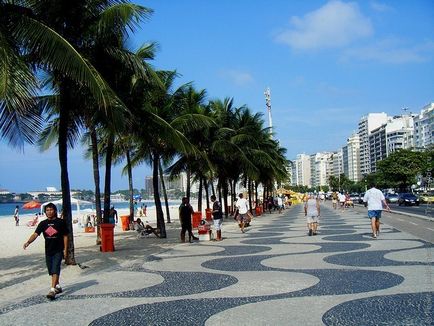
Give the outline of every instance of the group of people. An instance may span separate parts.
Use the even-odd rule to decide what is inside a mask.
[[[331,194],[333,207],[335,209],[337,209],[338,205],[343,209],[351,206],[354,207],[354,204],[348,192],[346,193],[341,192],[333,191],[332,196]]]
[[[390,211],[390,207],[386,201],[383,193],[372,183],[369,190],[366,191],[363,198],[363,201],[368,209],[368,217],[370,221],[372,232],[372,238],[376,239],[379,235],[380,231],[380,221],[382,212],[384,208],[388,211]],[[316,235],[320,216],[320,201],[318,197],[311,194],[305,200],[304,210],[307,220],[308,234],[309,236]],[[348,206],[346,204],[350,199],[348,193],[346,195],[334,191],[332,194],[332,204],[334,209],[337,209],[338,201],[342,209]]]
[[[23,245],[24,250],[42,234],[45,239],[45,257],[47,269],[51,279],[51,287],[46,297],[53,301],[57,295],[63,291],[59,283],[61,264],[62,259],[66,257],[68,245],[68,238],[69,230],[64,220],[58,217],[57,207],[52,203],[48,203],[44,208],[44,212],[47,218],[39,222],[35,230]],[[383,208],[390,212],[389,207],[382,192],[373,185],[366,191],[363,199],[368,209],[368,218],[370,219],[372,232],[372,238],[376,239],[379,235],[380,229],[380,220]],[[318,230],[318,226],[321,210],[319,197],[311,194],[305,198],[304,209],[304,214],[307,219],[308,235],[313,236],[317,234]],[[187,231],[189,235],[189,242],[199,239],[192,233],[192,219],[193,209],[187,197],[183,197],[182,202],[179,208],[179,219],[181,223],[181,242],[185,242],[185,235]],[[221,204],[214,195],[210,198],[213,204],[212,209],[213,222],[216,233],[216,240],[221,242],[222,238],[221,230],[223,217]],[[249,216],[248,204],[242,193],[240,194],[236,204],[238,214],[237,218],[242,232],[244,233],[244,225]],[[158,237],[158,229],[153,228],[147,222],[146,226],[139,217],[136,222],[137,229],[147,234],[153,233]],[[14,213],[14,217],[18,226],[19,218],[19,207],[17,206]],[[116,221],[115,217],[114,212],[109,215]]]

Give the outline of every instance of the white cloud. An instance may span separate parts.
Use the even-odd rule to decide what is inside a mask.
[[[434,49],[434,41],[426,41],[425,43],[418,45],[414,45],[408,44],[397,39],[387,39],[368,46],[349,49],[344,52],[343,58],[346,60],[350,60],[354,59],[364,61],[373,61],[382,63],[393,64],[415,63],[424,62],[431,60]]]
[[[337,0],[333,0],[320,8],[307,14],[302,18],[294,16],[290,22],[293,28],[280,32],[275,38],[276,41],[286,44],[295,49],[304,50],[341,47],[350,44],[355,40],[373,35],[373,28],[370,20],[361,13],[356,3],[347,3]]]
[[[383,3],[382,3],[375,1],[371,1],[370,4],[371,8],[375,11],[380,12],[385,12],[393,10],[393,8]]]
[[[219,75],[223,78],[229,80],[233,83],[238,86],[244,86],[249,84],[253,82],[255,80],[254,79],[250,73],[237,70],[231,70],[227,69],[229,70],[224,70],[220,71]]]

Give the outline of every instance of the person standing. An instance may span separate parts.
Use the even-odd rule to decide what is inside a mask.
[[[335,191],[333,191],[332,196],[332,200],[333,208],[336,209],[337,209],[337,205],[339,197],[338,198],[338,193]]]
[[[383,207],[386,207],[387,212],[390,212],[390,208],[385,199],[384,195],[380,190],[375,187],[375,184],[371,184],[369,190],[365,192],[365,194],[363,198],[363,202],[367,204],[368,212],[368,218],[370,218],[371,224],[372,234],[372,238],[376,239],[379,235],[380,229],[380,220]]]
[[[212,195],[210,198],[212,203],[213,203],[212,212],[213,219],[216,232],[216,240],[221,242],[222,238],[221,233],[221,229],[223,218],[222,207],[220,202],[216,200],[216,196]]]
[[[111,206],[109,214],[109,223],[112,224],[118,223],[118,215],[117,211],[114,206]]]
[[[61,264],[62,258],[66,257],[67,247],[67,236],[69,231],[65,222],[63,219],[58,218],[57,213],[57,208],[53,203],[49,203],[43,208],[47,218],[39,223],[35,231],[23,245],[23,249],[26,249],[42,232],[45,239],[45,256],[48,273],[51,277],[51,288],[47,295],[48,299],[54,300],[57,294],[61,293],[62,289],[59,283]]]
[[[182,202],[179,208],[179,218],[181,225],[181,232],[180,236],[181,238],[181,242],[185,242],[185,232],[188,231],[189,235],[189,242],[192,242],[192,240],[199,240],[199,238],[198,238],[193,235],[192,228],[192,215],[194,211],[193,210],[192,206],[191,206],[187,197],[183,197]]]
[[[320,203],[319,199],[314,197],[313,195],[309,195],[309,196],[305,202],[304,208],[305,216],[306,218],[307,216],[308,235],[311,236],[313,235],[317,235],[317,232],[318,220],[320,216]]]
[[[248,217],[247,215],[248,209],[248,204],[246,199],[244,198],[242,193],[239,194],[239,198],[237,201],[236,206],[238,210],[238,214],[239,213],[237,218],[239,223],[240,229],[241,227],[241,232],[244,233],[244,227]]]
[[[14,211],[14,219],[17,227],[18,225],[19,227],[19,207],[17,204]]]

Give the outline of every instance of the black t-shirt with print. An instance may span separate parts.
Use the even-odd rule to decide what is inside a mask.
[[[64,242],[63,237],[69,233],[68,229],[64,220],[59,218],[53,219],[47,219],[40,222],[37,227],[35,231],[39,236],[42,232],[45,239],[45,249],[46,255],[50,256],[55,254],[64,250]]]
[[[222,219],[223,217],[222,211],[222,207],[219,201],[214,201],[212,209],[213,213],[212,212],[213,218],[214,219]]]

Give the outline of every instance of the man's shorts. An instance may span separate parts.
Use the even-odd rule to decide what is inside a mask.
[[[247,213],[243,214],[238,214],[237,219],[239,223],[240,221],[240,223],[245,221],[247,218]]]
[[[318,217],[316,216],[307,216],[307,223],[317,223],[318,221]]]
[[[215,219],[213,220],[214,222],[214,227],[216,231],[221,230],[221,226],[222,224],[223,218],[219,219]]]
[[[60,275],[60,270],[61,262],[63,257],[63,253],[62,252],[58,252],[53,255],[49,256],[50,255],[46,255],[46,263],[49,275],[51,275],[55,274]]]
[[[375,218],[380,219],[381,217],[382,210],[368,210],[368,216],[370,219]]]

